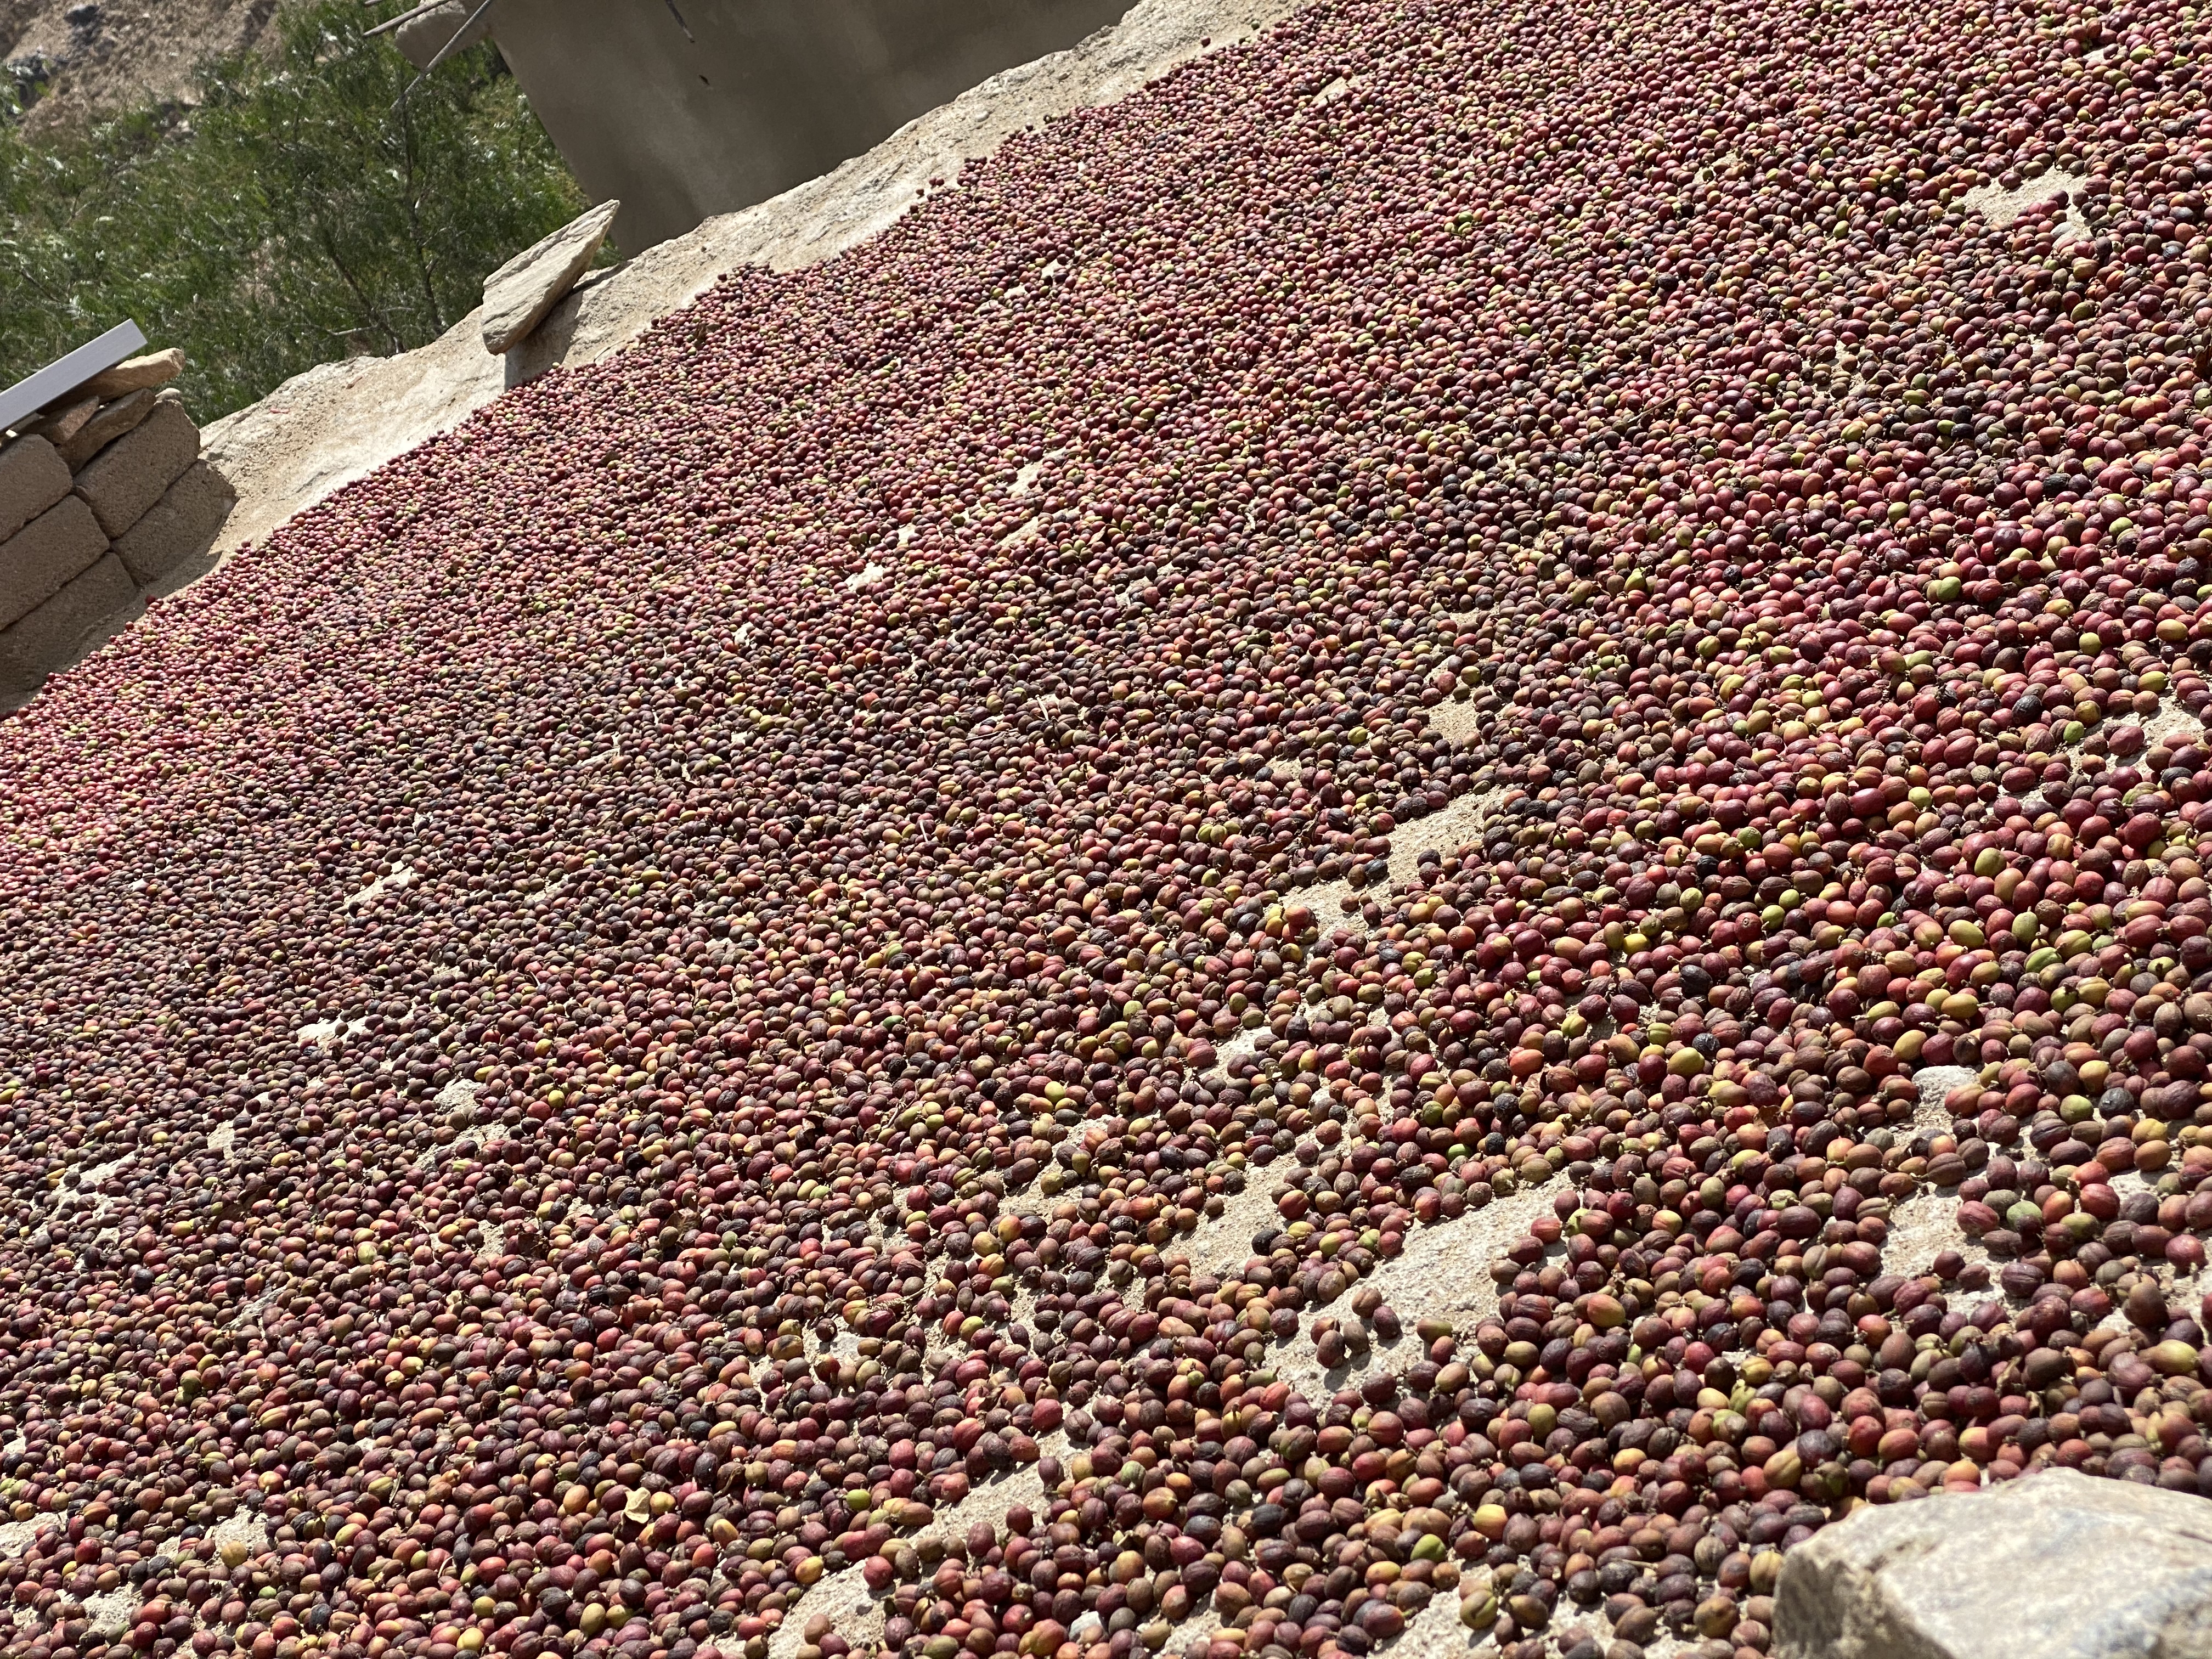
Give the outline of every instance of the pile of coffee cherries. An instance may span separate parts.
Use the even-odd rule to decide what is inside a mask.
[[[2204,22],[2193,6],[1827,0],[1586,9],[1325,1],[1127,98],[1024,133],[866,245],[811,270],[741,273],[599,367],[541,380],[299,518],[0,726],[0,1581],[24,1659],[325,1656],[1117,1659],[1189,1643],[1213,1659],[1356,1657],[1440,1620],[1526,1656],[1766,1651],[1785,1553],[1842,1515],[2061,1467],[2212,1492],[2201,1242],[2212,1220],[2212,236]],[[1434,1229],[1503,1228],[1479,1312],[1453,1317],[1373,1282]],[[1335,1392],[1285,1364],[1316,1338]],[[856,1583],[872,1618],[821,1616]]]

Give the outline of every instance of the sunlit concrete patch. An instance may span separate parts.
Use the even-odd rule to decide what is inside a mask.
[[[94,1632],[110,1638],[122,1636],[131,1626],[141,1600],[137,1593],[125,1586],[83,1597],[86,1620]]]
[[[1456,1218],[1418,1226],[1407,1235],[1403,1253],[1358,1280],[1356,1288],[1371,1288],[1398,1318],[1401,1334],[1389,1343],[1370,1331],[1365,1352],[1352,1352],[1339,1367],[1322,1366],[1310,1318],[1270,1360],[1277,1374],[1318,1401],[1381,1372],[1402,1370],[1419,1359],[1425,1349],[1415,1329],[1423,1320],[1446,1320],[1462,1340],[1498,1310],[1498,1289],[1490,1267],[1545,1214],[1566,1183],[1556,1176]],[[1362,1323],[1350,1310],[1349,1296],[1356,1286],[1347,1284],[1346,1292],[1331,1304],[1308,1310],[1347,1328]]]
[[[471,1080],[455,1078],[444,1085],[434,1098],[433,1104],[448,1110],[464,1107],[471,1108],[485,1086]]]
[[[1217,1045],[1214,1061],[1200,1075],[1210,1079],[1227,1077],[1231,1065],[1240,1060],[1253,1056],[1256,1052],[1260,1038],[1268,1030],[1263,1023],[1241,1029]]]
[[[792,1659],[805,1641],[806,1626],[820,1613],[859,1652],[880,1644],[884,1618],[881,1604],[869,1593],[860,1565],[856,1563],[824,1577],[801,1595],[786,1613],[781,1625],[769,1636],[769,1659]],[[965,1498],[936,1516],[908,1540],[916,1544],[934,1537],[949,1546],[963,1545],[971,1526],[984,1521],[1003,1534],[1008,1512],[1019,1506],[1041,1517],[1048,1493],[1039,1469],[1042,1458],[1066,1459],[1070,1449],[1065,1434],[1056,1431],[1039,1439],[1040,1462],[1022,1465],[972,1489]]]
[[[2142,728],[2145,750],[2163,745],[2170,747],[2179,743],[2203,743],[2207,736],[2204,722],[2169,696],[2160,699],[2157,708],[2149,714],[2104,723],[2071,744],[2060,744],[2058,752],[2068,755],[2084,754],[2091,739],[2132,725]],[[2022,797],[2023,805],[2034,815],[2051,809],[2039,786]]]
[[[233,1330],[241,1330],[259,1325],[264,1316],[274,1304],[277,1292],[273,1285],[240,1304],[226,1323]]]
[[[858,1651],[870,1651],[880,1643],[884,1618],[881,1605],[872,1594],[858,1565],[824,1577],[786,1612],[783,1622],[769,1638],[769,1659],[789,1659],[807,1640],[805,1631],[818,1616]]]
[[[1200,1602],[1179,1623],[1170,1628],[1161,1650],[1169,1655],[1202,1654],[1220,1627],[1220,1618],[1210,1602]]]
[[[1915,1073],[1913,1079],[1919,1094],[1913,1120],[1917,1132],[1948,1134],[1954,1129],[1954,1120],[1944,1101],[1950,1092],[1978,1079],[1978,1072],[1960,1066],[1938,1066],[1923,1068]]]
[[[2064,194],[2070,198],[2063,222],[2080,239],[2087,240],[2092,231],[2073,198],[2086,181],[2085,176],[2054,168],[2008,190],[1994,182],[1966,191],[1960,199],[1961,205],[1981,215],[1993,228],[2004,228],[2031,208]]]
[[[416,1158],[416,1169],[428,1170],[455,1158],[487,1150],[501,1143],[506,1137],[502,1126],[472,1127],[473,1104],[486,1085],[457,1077],[447,1083],[433,1099],[433,1105],[453,1115],[461,1133],[449,1144],[428,1146]]]
[[[1393,883],[1407,883],[1418,878],[1423,854],[1446,854],[1481,841],[1480,831],[1503,798],[1501,789],[1464,793],[1442,808],[1400,826],[1392,836],[1389,872]]]
[[[99,1191],[99,1188],[130,1164],[133,1155],[127,1152],[118,1158],[77,1171],[74,1185],[64,1185],[56,1189],[54,1199],[55,1219],[88,1220],[96,1224],[108,1217],[115,1209],[117,1200]]]
[[[1245,1187],[1241,1193],[1225,1194],[1222,1214],[1204,1219],[1187,1239],[1167,1247],[1164,1255],[1186,1256],[1195,1272],[1218,1274],[1240,1269],[1253,1253],[1253,1237],[1280,1218],[1272,1194],[1275,1184],[1266,1170],[1248,1170],[1244,1174]]]
[[[823,1340],[813,1328],[808,1328],[805,1334],[805,1352],[810,1361],[832,1357],[842,1363],[856,1363],[860,1358],[859,1333],[840,1325],[828,1340]]]
[[[401,862],[395,865],[390,872],[374,878],[343,901],[343,907],[349,908],[374,902],[386,892],[403,889],[416,880],[417,873],[408,863]]]
[[[1471,700],[1449,700],[1436,705],[1431,711],[1429,727],[1439,736],[1454,744],[1465,742],[1479,735],[1496,722],[1497,714],[1479,710]]]
[[[1952,1308],[1971,1310],[1990,1301],[2005,1299],[1994,1278],[2000,1265],[1979,1243],[1967,1236],[1957,1222],[1959,1200],[1954,1191],[1931,1188],[1894,1202],[1889,1214],[1889,1231],[1882,1248],[1882,1270],[1907,1278],[1929,1275],[1938,1255],[1954,1250],[1969,1268],[1981,1267],[1990,1274],[1990,1282],[1980,1290],[1949,1289],[1947,1298]]]
[[[1403,884],[1419,881],[1424,857],[1431,854],[1440,858],[1480,842],[1483,828],[1502,800],[1503,791],[1490,790],[1463,794],[1441,808],[1399,825],[1391,836],[1387,866],[1389,884]],[[1340,877],[1286,890],[1285,896],[1310,908],[1322,934],[1341,927],[1364,938],[1368,931],[1363,910],[1370,896],[1380,902],[1388,891],[1378,883],[1355,884],[1349,878]]]
[[[2146,747],[2172,746],[2178,743],[2202,743],[2206,736],[2203,722],[2171,697],[2161,698],[2158,709],[2140,722],[2146,739]]]
[[[270,1532],[264,1521],[257,1516],[240,1511],[219,1522],[208,1535],[216,1547],[219,1557],[227,1565],[234,1566],[270,1549]]]
[[[1892,1202],[1888,1216],[1888,1233],[1882,1248],[1885,1271],[1913,1277],[1929,1273],[1936,1257],[1947,1250],[1956,1251],[1969,1267],[1984,1268],[1992,1277],[1991,1288],[1954,1291],[1954,1306],[1972,1307],[2002,1296],[1993,1284],[1998,1265],[1979,1243],[1966,1236],[1957,1219],[1958,1198],[1952,1190],[1930,1188]],[[1954,1121],[1944,1101],[1951,1091],[1978,1079],[1977,1072],[1960,1066],[1926,1066],[1913,1076],[1918,1094],[1913,1122],[1915,1134],[1948,1134],[1954,1132]]]

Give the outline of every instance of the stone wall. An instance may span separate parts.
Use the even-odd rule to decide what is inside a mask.
[[[200,434],[173,391],[147,386],[120,389],[111,382],[112,395],[82,395],[0,444],[0,712],[18,708],[33,698],[51,674],[74,665],[143,614],[149,599],[172,592],[205,571],[211,548],[234,498],[231,487],[200,458]]]

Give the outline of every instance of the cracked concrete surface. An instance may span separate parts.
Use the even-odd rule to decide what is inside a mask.
[[[1240,1269],[1251,1254],[1251,1237],[1279,1218],[1272,1192],[1274,1184],[1265,1170],[1247,1170],[1243,1192],[1225,1197],[1222,1215],[1206,1218],[1184,1242],[1168,1247],[1168,1254],[1186,1255],[1195,1272],[1219,1274]]]
[[[388,891],[402,889],[412,884],[416,878],[416,872],[411,866],[403,861],[396,864],[389,872],[373,879],[343,901],[342,908],[350,908],[372,903]]]

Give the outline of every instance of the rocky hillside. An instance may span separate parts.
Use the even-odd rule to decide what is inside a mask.
[[[33,129],[49,127],[78,115],[111,114],[148,98],[177,98],[186,94],[193,66],[210,56],[234,50],[257,39],[275,12],[275,0],[0,0],[0,61]]]

